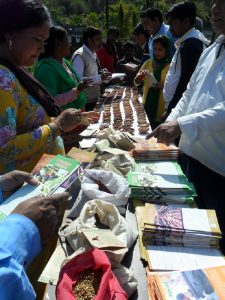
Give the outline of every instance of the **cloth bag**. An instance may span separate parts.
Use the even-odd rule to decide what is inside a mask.
[[[96,270],[101,269],[103,274],[97,294],[94,298],[96,300],[124,300],[128,299],[126,293],[121,287],[116,277],[112,271],[110,263],[105,253],[98,249],[92,249],[75,257],[62,267],[59,277],[59,280],[56,289],[56,296],[57,300],[72,300],[77,299],[74,295],[72,290],[73,286],[79,279],[79,275],[84,271],[88,269]]]
[[[59,234],[62,239],[66,239],[74,251],[90,249],[90,244],[86,240],[82,238],[82,231],[97,228],[97,221],[100,222],[100,225],[104,226],[111,230],[118,239],[124,244],[126,248],[119,252],[105,251],[107,254],[110,260],[120,263],[122,260],[125,254],[132,246],[136,240],[137,236],[137,231],[132,229],[124,217],[121,216],[118,210],[114,205],[101,200],[92,200],[87,202],[82,209],[79,217],[70,223],[62,226],[59,231]]]
[[[86,202],[92,200],[97,199],[101,199],[105,201],[113,204],[118,207],[119,211],[123,214],[125,213],[125,207],[128,201],[130,194],[130,190],[129,185],[125,179],[118,175],[113,172],[110,172],[101,170],[89,169],[91,170],[86,170],[82,181],[81,182],[81,189],[79,195],[75,201],[73,206],[69,213],[68,217],[73,219],[78,217],[82,208]],[[106,192],[99,189],[99,185],[94,181],[97,180],[104,184],[111,193]]]
[[[127,153],[123,154],[113,155],[112,156],[105,159],[103,155],[98,157],[98,161],[93,162],[90,167],[92,169],[99,169],[107,171],[111,171],[121,176],[122,177],[126,177],[129,172],[130,171],[134,170],[135,163],[134,159],[128,154]]]
[[[122,132],[119,132],[121,131],[110,128],[106,128],[108,129],[104,129],[98,133],[98,139],[107,139],[109,142],[111,147],[112,147],[124,150],[125,151],[132,151],[130,150],[134,149],[134,145],[131,140],[127,137],[127,135]]]

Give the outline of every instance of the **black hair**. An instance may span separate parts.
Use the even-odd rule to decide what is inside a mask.
[[[173,5],[167,13],[167,18],[170,17],[173,19],[179,19],[177,20],[183,21],[187,18],[189,19],[190,23],[190,25],[194,26],[196,21],[196,6],[193,2],[187,1],[183,2],[181,2],[177,4]]]
[[[138,35],[141,34],[145,35],[146,38],[149,38],[149,33],[148,35],[147,31],[144,30],[144,27],[142,23],[140,23],[134,28],[133,33],[134,35]]]
[[[101,35],[102,33],[100,29],[93,27],[88,27],[84,29],[83,34],[83,43],[86,45],[88,45],[88,38],[93,38],[94,36]]]
[[[158,35],[160,36],[156,36],[153,40],[153,46],[155,43],[159,43],[163,46],[162,47],[167,49],[168,47],[168,38],[164,35]]]
[[[152,20],[152,22],[155,18],[159,18],[158,19],[162,24],[163,20],[163,16],[160,10],[157,8],[151,7],[153,8],[148,8],[148,9],[142,12],[141,11],[140,17],[142,18],[146,17]]]
[[[124,50],[125,49],[127,49],[134,48],[132,49],[136,50],[136,47],[134,43],[129,41],[127,42],[123,45]]]
[[[110,27],[109,28],[107,32],[107,34],[114,33],[118,34],[117,35],[118,38],[119,36],[119,31],[117,27],[112,26]]]
[[[0,3],[0,42],[5,41],[5,34],[11,32],[16,31],[20,31],[32,27],[38,26],[47,21],[51,22],[50,21],[50,15],[48,10],[41,2],[32,0],[1,0]]]
[[[54,52],[55,42],[57,40],[63,41],[64,38],[68,35],[67,30],[60,26],[52,26],[50,29],[49,36],[47,40],[45,42],[45,49],[44,53],[41,54],[39,58],[40,59],[51,57],[52,57]]]

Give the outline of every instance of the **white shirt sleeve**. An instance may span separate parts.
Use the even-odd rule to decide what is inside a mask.
[[[92,77],[94,83],[98,84],[102,84],[101,74],[97,74]]]
[[[85,65],[84,61],[80,55],[76,55],[72,62],[72,65],[75,70],[79,76],[82,81],[84,78],[84,71]],[[92,75],[93,83],[98,84],[102,84],[101,74],[97,74],[93,76]]]
[[[83,80],[84,74],[84,69],[85,65],[84,61],[80,55],[76,55],[72,62],[72,66],[75,70],[79,76],[81,80]]]
[[[225,132],[225,101],[217,104],[213,107],[203,111],[178,118],[178,122],[180,126],[182,134],[184,134],[190,143],[197,139],[200,140],[208,136],[212,136],[213,134],[221,131]]]

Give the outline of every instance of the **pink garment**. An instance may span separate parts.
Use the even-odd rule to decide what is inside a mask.
[[[65,105],[77,99],[79,95],[79,90],[78,92],[77,88],[74,88],[72,89],[67,92],[59,94],[55,96],[54,97],[55,104],[56,104],[60,107]]]

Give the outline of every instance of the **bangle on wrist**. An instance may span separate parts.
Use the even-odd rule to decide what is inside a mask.
[[[56,137],[56,131],[54,127],[49,124],[48,125],[49,129],[50,128],[51,133],[53,137],[54,140]]]
[[[54,119],[52,122],[57,125],[58,129],[59,127],[60,134],[63,134],[64,132],[64,131],[60,124],[58,124],[58,121],[57,123]]]

